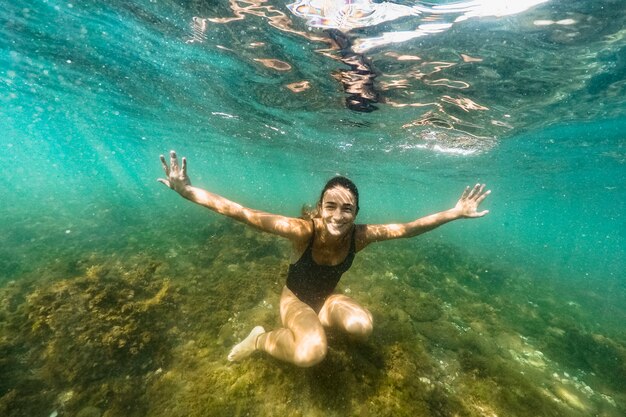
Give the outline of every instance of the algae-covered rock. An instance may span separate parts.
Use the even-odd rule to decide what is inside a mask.
[[[29,402],[43,408],[38,399],[48,397],[48,407],[55,406],[68,412],[83,410],[84,415],[95,415],[94,408],[80,407],[90,400],[110,407],[123,398],[141,397],[143,388],[139,382],[144,374],[169,363],[171,346],[176,340],[173,317],[177,309],[178,297],[169,280],[157,274],[158,263],[147,261],[127,267],[120,265],[94,265],[87,268],[83,276],[28,284],[13,290],[23,295],[23,302],[14,312],[3,310],[11,328],[8,339],[18,342],[19,347],[3,339],[0,349],[9,351],[14,360],[18,350],[29,359],[23,364],[13,364],[13,370],[3,380],[10,392],[16,392],[12,399],[4,395],[0,402],[12,411],[8,415],[19,415],[30,408]],[[41,387],[37,393],[23,382],[29,379]],[[117,389],[105,388],[115,385]]]
[[[574,327],[569,327],[561,333],[550,337],[547,349],[554,355],[558,355],[562,361],[569,365],[594,373],[602,385],[621,392],[626,392],[626,348],[610,338],[599,334],[590,333]]]
[[[96,407],[92,406],[88,406],[83,408],[76,414],[76,417],[101,417],[102,413],[100,409]]]

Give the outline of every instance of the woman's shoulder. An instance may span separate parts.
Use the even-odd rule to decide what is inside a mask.
[[[313,219],[310,220],[300,219],[298,231],[295,235],[291,240],[295,256],[295,259],[298,259],[307,248],[312,238],[314,231],[315,224]]]
[[[307,219],[297,218],[295,223],[293,227],[295,232],[295,241],[304,241],[308,242],[308,241],[313,234],[315,230],[316,226],[315,219]]]

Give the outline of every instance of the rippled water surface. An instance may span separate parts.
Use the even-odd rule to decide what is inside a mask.
[[[626,194],[626,6],[622,0],[330,1],[65,1],[9,1],[0,9],[0,146],[2,150],[0,232],[0,415],[101,416],[218,415],[621,416],[626,413],[626,226],[624,218]],[[485,181],[493,192],[484,204],[491,214],[478,220],[455,222],[413,240],[380,244],[361,252],[339,287],[373,311],[376,329],[369,343],[357,344],[331,331],[329,356],[319,367],[303,371],[259,355],[236,366],[225,361],[229,349],[257,323],[273,329],[278,323],[277,301],[286,271],[288,249],[281,240],[245,229],[189,203],[154,181],[162,174],[158,157],[172,148],[188,158],[191,182],[254,208],[297,217],[303,203],[314,203],[324,182],[336,172],[351,177],[361,189],[360,223],[406,221],[453,206],[465,185]]]

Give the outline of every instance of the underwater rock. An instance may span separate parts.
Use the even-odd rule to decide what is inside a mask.
[[[218,336],[217,343],[225,347],[229,346],[233,346],[236,342],[234,335],[234,330],[232,325],[230,322],[223,325],[220,329]]]
[[[95,395],[96,401],[101,401],[100,388],[92,385],[98,381],[114,381],[117,377],[131,381],[160,364],[169,363],[170,347],[175,339],[175,334],[170,332],[177,306],[177,296],[169,281],[158,274],[158,264],[145,259],[141,263],[128,267],[117,264],[88,267],[84,276],[27,285],[17,290],[24,293],[23,302],[15,312],[6,315],[12,328],[11,337],[18,340],[24,353],[28,358],[28,368],[37,370],[35,377],[44,388],[40,392],[58,392],[56,403],[65,413],[78,407]],[[33,394],[40,397],[20,383],[20,373],[13,373],[12,380],[4,382],[9,386],[13,385],[21,398],[35,403]],[[143,390],[141,384],[130,384],[123,389],[129,395],[140,398]],[[83,408],[85,415],[95,415],[95,408]],[[19,413],[25,409],[14,403],[12,407]],[[3,395],[1,402],[8,401]]]
[[[602,384],[619,392],[626,392],[626,348],[610,338],[602,335],[589,333],[576,328],[569,327],[560,332],[552,333],[546,348],[551,352],[552,356],[557,357],[572,368],[593,372],[602,380]]]
[[[590,407],[585,402],[582,398],[574,393],[569,389],[561,384],[553,386],[552,390],[557,397],[568,405],[576,409],[586,413],[589,412]]]
[[[83,408],[76,414],[76,417],[101,417],[102,413],[100,409],[96,407],[92,406],[88,406]]]
[[[418,299],[412,301],[409,305],[410,306],[407,311],[413,321],[424,322],[434,321],[439,319],[443,313],[441,306],[441,302],[437,300],[433,297],[423,293],[420,294]]]

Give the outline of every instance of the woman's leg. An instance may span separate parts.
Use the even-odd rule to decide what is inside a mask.
[[[352,335],[363,340],[367,339],[371,333],[373,328],[373,319],[371,313],[352,299],[342,294],[332,294],[325,302],[319,313],[319,319],[323,326],[328,327],[334,326],[342,329]]]
[[[281,320],[284,327],[270,332],[264,333],[260,326],[256,327],[246,339],[234,347],[229,356],[229,360],[239,360],[248,356],[255,350],[264,351],[281,360],[303,367],[313,366],[323,360],[327,351],[327,344],[325,332],[315,311],[309,306],[298,299],[288,288],[284,287],[280,301],[280,308]]]

